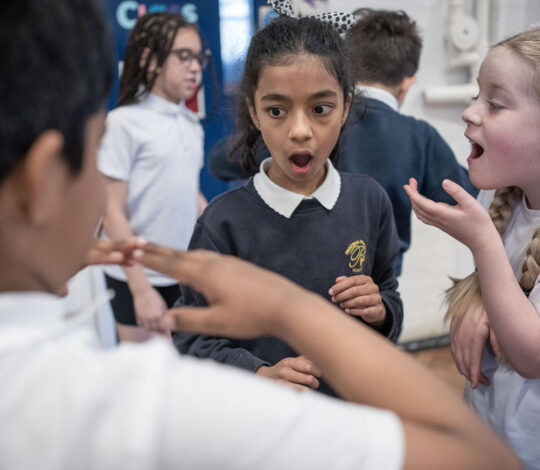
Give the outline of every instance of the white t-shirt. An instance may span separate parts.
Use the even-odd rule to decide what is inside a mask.
[[[113,109],[107,116],[107,128],[99,150],[98,166],[101,172],[111,178],[128,182],[127,205],[126,210],[129,223],[134,233],[156,243],[178,249],[187,249],[198,214],[198,200],[200,173],[203,163],[203,131],[196,114],[187,109],[183,102],[177,105],[151,94],[138,103]],[[145,270],[152,285],[171,285],[177,282],[152,270]],[[125,272],[118,266],[107,266],[104,272],[117,279],[126,281]]]
[[[508,363],[499,363],[489,348],[485,349],[481,369],[482,373],[488,377],[491,383],[488,387],[480,385],[473,391],[467,382],[465,393],[466,399],[478,415],[506,440],[524,463],[527,469],[540,469],[540,379],[527,379],[517,374]],[[524,197],[514,209],[503,238],[505,249],[517,280],[521,277],[521,271],[528,247],[534,232],[540,225],[540,211],[528,209]],[[533,289],[529,295],[529,300],[540,313],[540,275]],[[493,194],[481,191],[477,199],[487,208],[493,198]]]
[[[405,450],[403,429],[397,416],[391,412],[348,403],[312,392],[300,393],[281,385],[238,369],[190,357],[180,357],[168,342],[158,338],[142,345],[127,344],[112,350],[100,350],[95,345],[93,336],[78,316],[65,320],[59,299],[49,295],[32,293],[0,294],[0,457],[0,468],[11,469],[151,469],[161,468],[274,470],[279,469],[397,469],[402,467]]]

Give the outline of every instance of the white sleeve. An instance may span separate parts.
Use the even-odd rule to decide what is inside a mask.
[[[35,345],[12,359],[18,367],[4,367],[3,379],[9,380],[10,389],[0,404],[0,410],[9,426],[0,431],[0,468],[73,468],[74,461],[81,468],[153,470],[158,468],[275,470],[288,469],[353,469],[394,470],[402,467],[405,451],[404,435],[400,419],[391,412],[348,403],[312,392],[299,392],[242,370],[190,357],[181,357],[165,339],[152,340],[142,345],[126,344],[112,350],[101,351],[85,347],[79,337],[58,339],[42,345]]]
[[[130,174],[136,153],[136,144],[129,130],[129,126],[125,119],[125,113],[119,111],[125,111],[118,109],[108,113],[106,124],[106,131],[101,142],[98,153],[98,167],[101,173],[109,177],[124,181],[130,180]]]
[[[394,413],[349,403],[312,392],[297,392],[287,387],[238,369],[185,356],[167,371],[169,383],[164,390],[161,416],[166,424],[162,437],[163,460],[159,465],[165,468],[224,468],[269,470],[282,469],[367,469],[380,470],[401,468],[404,460],[404,437],[400,420]]]

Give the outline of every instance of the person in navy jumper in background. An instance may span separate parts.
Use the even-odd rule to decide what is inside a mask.
[[[451,149],[434,127],[422,120],[401,114],[399,110],[411,85],[415,82],[422,46],[422,42],[415,22],[402,11],[374,10],[365,8],[354,11],[357,21],[344,37],[351,66],[351,75],[357,89],[343,133],[343,140],[337,165],[340,170],[353,173],[364,173],[374,178],[383,186],[391,200],[400,241],[400,252],[396,264],[396,276],[401,274],[403,253],[409,248],[411,241],[411,204],[401,188],[411,175],[418,181],[420,193],[434,200],[450,203],[450,198],[441,188],[442,179],[448,178],[457,182],[474,196],[478,193],[469,180],[467,170],[458,163]],[[226,180],[246,177],[239,164],[226,159],[232,137],[218,143],[211,151],[209,157],[210,170],[217,177]],[[262,142],[256,143],[255,159],[259,162],[270,154]]]
[[[272,156],[260,165],[259,172],[242,187],[224,194],[212,201],[197,222],[189,249],[203,248],[234,255],[281,274],[336,303],[345,311],[395,341],[401,330],[403,312],[394,271],[399,245],[390,201],[381,186],[366,175],[339,173],[331,163],[339,151],[337,143],[352,99],[343,41],[330,25],[313,18],[298,19],[281,16],[252,38],[242,81],[238,123],[242,130],[243,164],[248,171],[257,171],[251,150],[253,143],[261,134]],[[329,394],[334,394],[321,378],[317,366],[274,337],[240,341],[185,333],[174,335],[174,342],[180,352],[228,363],[289,384],[297,388],[313,388]],[[205,299],[186,286],[181,286],[180,305],[204,305]]]
[[[362,97],[353,100],[348,124],[344,132],[343,151],[340,157],[339,167],[342,171],[365,173],[371,176],[383,186],[391,200],[400,241],[400,253],[396,267],[397,275],[401,272],[403,253],[409,248],[411,240],[411,204],[402,188],[412,175],[417,181],[420,193],[434,200],[451,203],[452,199],[442,190],[441,183],[446,177],[455,181],[475,196],[477,191],[470,182],[467,170],[458,163],[451,149],[434,127],[422,120],[401,114],[399,110],[409,89],[415,82],[422,45],[422,41],[415,22],[404,11],[391,11],[363,8],[353,12],[358,20],[347,33],[345,39],[356,93]]]

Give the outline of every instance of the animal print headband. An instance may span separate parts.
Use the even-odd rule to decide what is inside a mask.
[[[349,30],[351,26],[355,23],[355,16],[349,13],[331,12],[326,12],[319,15],[310,15],[311,17],[316,18],[332,26],[335,31],[340,34],[344,33]],[[273,8],[276,13],[294,18],[298,18],[301,16],[294,12],[292,7],[291,0],[267,0],[267,3]]]

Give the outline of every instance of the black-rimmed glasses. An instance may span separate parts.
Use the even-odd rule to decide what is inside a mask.
[[[174,54],[178,58],[181,63],[187,67],[189,67],[194,59],[196,59],[200,65],[201,69],[205,69],[209,62],[211,55],[210,49],[206,49],[200,53],[196,55],[191,49],[183,48],[180,49],[175,49],[170,51],[170,54]]]

